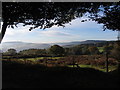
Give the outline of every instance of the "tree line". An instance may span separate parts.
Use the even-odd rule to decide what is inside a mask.
[[[19,52],[16,51],[18,50],[12,49],[8,49],[5,53],[4,51],[3,56],[10,56],[17,57],[15,56],[20,57],[42,57],[40,56],[44,57],[48,57],[50,56],[54,57],[59,56],[59,57],[72,55],[95,55],[108,53],[109,55],[114,57],[119,60],[120,50],[120,46],[114,42],[107,42],[109,43],[104,44],[106,43],[89,44],[76,45],[71,47],[63,47],[58,45],[54,45],[52,46],[48,49],[31,49],[23,50]]]

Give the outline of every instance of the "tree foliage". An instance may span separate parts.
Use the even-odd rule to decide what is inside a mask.
[[[27,50],[23,50],[19,52],[19,54],[24,55],[28,55],[37,56],[42,55],[46,55],[46,50],[44,49],[29,49]]]
[[[10,50],[9,48],[5,54],[9,55],[13,55],[17,54],[17,51],[16,50],[11,48]]]
[[[96,18],[97,17],[94,18],[96,22],[97,21],[99,24],[104,24],[103,27],[104,30],[107,29],[120,31],[120,3],[115,3],[111,6],[108,6],[104,8],[103,7],[103,11],[104,15],[102,16],[100,16]]]
[[[99,51],[97,47],[93,46],[92,46],[88,48],[91,54],[99,54]]]
[[[85,15],[91,19],[96,21],[99,23],[103,23],[104,25],[104,29],[120,30],[119,25],[120,27],[119,23],[120,15],[119,17],[120,11],[120,7],[119,3],[106,3],[88,2],[85,3],[81,2],[77,3],[79,2],[74,3],[72,1],[71,3],[65,2],[57,3],[59,2],[39,2],[41,3],[35,2],[36,3],[30,2],[25,2],[23,3],[19,2],[9,3],[5,2],[1,5],[3,5],[2,10],[2,18],[3,24],[1,34],[2,37],[0,41],[1,41],[4,36],[7,27],[15,28],[13,27],[16,26],[17,28],[17,24],[21,23],[25,24],[22,26],[31,25],[33,26],[28,30],[31,30],[37,28],[43,29],[48,28],[49,28],[55,25],[60,26],[64,26],[66,22],[67,23],[72,22],[70,21],[76,18],[82,17]],[[87,20],[82,20],[82,22],[86,21]],[[102,13],[102,16],[99,14]]]
[[[3,22],[6,22],[7,20],[8,27],[14,28],[14,24],[15,26],[19,23],[24,23],[24,25],[35,25],[29,29],[39,28],[37,27],[43,28],[43,29],[52,27],[53,25],[64,26],[63,24],[70,22],[71,20],[76,18],[78,17],[82,17],[86,12],[90,12],[94,13],[98,11],[97,10],[99,6],[99,4],[94,3],[92,6],[91,3],[56,3],[52,2],[48,3],[33,3],[28,2],[30,3],[3,3]],[[95,9],[92,8],[94,7]]]
[[[117,43],[116,45],[115,43],[114,48],[111,52],[111,53],[115,59],[117,59],[120,63],[120,47]]]
[[[54,45],[50,47],[49,51],[51,55],[60,56],[64,55],[65,53],[65,52],[64,48],[58,45]]]

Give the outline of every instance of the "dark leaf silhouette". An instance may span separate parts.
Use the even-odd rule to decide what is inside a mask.
[[[98,22],[99,23],[103,23],[105,27],[104,29],[120,30],[119,23],[120,15],[119,17],[120,11],[120,7],[119,3],[103,3],[85,2],[87,3],[83,2],[70,2],[72,3],[64,2],[59,3],[57,2],[39,2],[41,3],[35,2],[23,2],[25,3],[19,2],[4,2],[2,5],[2,18],[3,24],[1,34],[2,37],[0,41],[1,43],[2,38],[3,38],[6,31],[7,26],[11,26],[11,28],[15,28],[13,27],[18,25],[17,24],[21,23],[25,24],[22,26],[31,25],[33,26],[29,28],[30,32],[32,29],[38,28],[43,29],[50,28],[55,25],[65,27],[65,23],[69,23],[74,19],[82,17],[85,15],[91,19]],[[100,11],[103,15],[103,16],[100,15]],[[84,21],[86,21],[85,19]]]

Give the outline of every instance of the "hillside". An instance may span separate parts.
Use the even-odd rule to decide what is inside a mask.
[[[50,47],[50,45],[48,44],[43,44],[39,43],[41,44],[37,43],[33,43],[19,42],[6,42],[2,44],[2,50],[3,52],[9,50],[7,49],[13,48],[17,50],[18,51],[20,51],[26,49],[30,49],[34,48],[35,49],[45,49]]]
[[[33,49],[31,48],[38,49],[46,49],[50,47],[52,45],[57,44],[64,47],[70,47],[75,45],[86,44],[93,44],[105,42],[107,41],[97,40],[87,40],[85,41],[76,41],[72,42],[58,43],[44,43],[46,44],[40,43],[34,43],[20,42],[17,41],[13,42],[3,42],[2,45],[2,51],[4,52],[11,48],[13,48],[17,50],[18,51],[20,51],[26,49]]]

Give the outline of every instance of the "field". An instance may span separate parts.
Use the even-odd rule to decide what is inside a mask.
[[[79,56],[75,56],[61,57],[44,57],[28,58],[21,58],[15,59],[17,58],[6,59],[2,59],[5,60],[12,61],[16,61],[20,63],[28,64],[32,63],[30,64],[38,64],[43,65],[48,67],[61,66],[73,67],[77,67],[77,66],[73,64],[77,64],[79,67],[84,68],[93,68],[101,71],[106,72],[105,56],[101,55],[92,55],[94,56],[88,55],[77,55]],[[109,72],[117,69],[117,64],[118,66],[117,60],[113,59],[114,58],[109,58]]]
[[[103,52],[103,47],[97,47],[99,50],[99,52]]]
[[[65,49],[68,50],[66,54],[58,54],[54,56],[54,54],[49,54],[49,52],[43,53],[38,53],[38,51],[44,51],[42,50],[35,50],[37,49],[26,50],[21,53],[22,52],[16,53],[13,49],[11,53],[14,51],[14,56],[13,54],[9,54],[10,52],[3,53],[2,60],[2,73],[3,79],[2,86],[3,84],[3,89],[10,88],[118,88],[120,80],[119,79],[120,72],[118,67],[119,63],[117,58],[115,58],[119,55],[118,52],[114,54],[109,53],[108,58],[106,56],[108,55],[103,52],[103,47],[97,47],[98,49],[94,47],[86,49],[85,50],[85,46],[81,49],[80,47],[76,47],[71,49]],[[99,49],[99,53],[93,53],[95,52],[94,50],[98,51]],[[114,55],[118,55],[116,57],[112,56]],[[79,49],[84,51],[78,51]],[[89,52],[92,51],[92,53]]]
[[[90,68],[79,68],[73,67],[75,68],[67,67],[46,67],[42,65],[38,64],[23,64],[13,61],[3,61],[3,89],[6,88],[64,88],[62,87],[67,88],[118,88],[118,78],[116,74],[107,73],[97,70]]]
[[[88,65],[84,65],[80,64],[79,67],[84,68],[91,68],[105,72],[106,72],[106,68],[103,66],[96,66]],[[117,69],[117,64],[116,66],[110,65],[109,68],[109,72],[113,71]],[[74,67],[72,65],[68,65],[68,67]],[[76,66],[75,65],[75,67],[76,67]]]
[[[105,57],[100,55],[90,56],[92,55],[80,55],[78,56],[57,57],[47,57],[27,58],[15,58],[3,59],[3,69],[3,88],[63,88],[61,87],[68,88],[117,88],[118,86],[118,74],[116,73],[117,69],[117,61],[112,58],[109,58],[109,71],[110,72],[106,73],[105,61]]]

